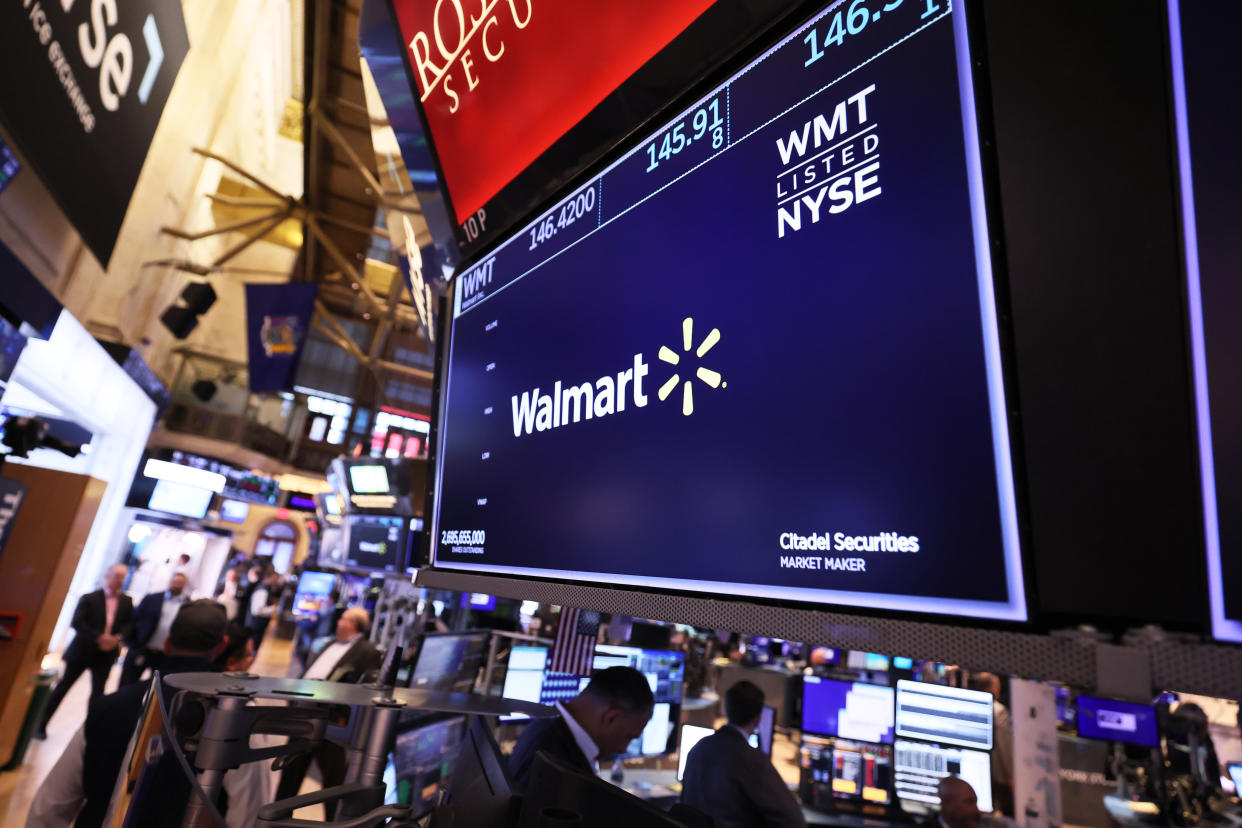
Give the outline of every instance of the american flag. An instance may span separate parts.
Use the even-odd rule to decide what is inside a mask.
[[[600,621],[600,613],[562,606],[557,632],[551,652],[548,672],[563,673],[585,676],[591,675],[596,642]]]

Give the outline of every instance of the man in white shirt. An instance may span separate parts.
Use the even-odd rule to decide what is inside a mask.
[[[367,672],[379,669],[382,658],[379,652],[366,637],[369,627],[369,616],[365,609],[353,607],[343,613],[337,624],[335,640],[311,660],[302,678],[335,681],[345,683],[357,683]],[[317,745],[314,750],[289,761],[282,772],[276,798],[282,799],[296,795],[313,758],[320,768],[324,788],[342,784],[345,778],[347,756],[344,748],[325,739]],[[333,818],[335,807],[324,806],[329,820]]]
[[[622,754],[630,743],[641,735],[652,715],[654,700],[650,685],[642,673],[630,667],[613,667],[594,673],[587,687],[568,703],[555,705],[560,716],[538,720],[527,725],[509,760],[509,768],[517,790],[525,792],[537,752],[544,751],[586,774],[598,773],[598,761]]]
[[[126,686],[138,681],[147,667],[158,670],[172,623],[181,607],[188,600],[187,579],[183,574],[174,574],[166,591],[147,595],[139,604],[134,613],[133,635],[125,642],[128,648],[121,674],[120,686]]]

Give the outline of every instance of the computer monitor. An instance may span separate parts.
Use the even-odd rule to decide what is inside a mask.
[[[536,756],[527,790],[523,798],[518,828],[538,828],[549,823],[545,821],[548,810],[553,809],[575,815],[578,821],[561,823],[594,828],[685,828],[685,824],[674,819],[662,809],[628,793],[619,787],[595,776],[586,775],[541,751]],[[461,821],[454,824],[500,826],[506,824],[499,820],[487,821]]]
[[[540,646],[514,645],[510,651],[501,697],[540,703],[548,657],[548,648]],[[502,721],[515,721],[529,718],[524,715],[502,718]]]
[[[750,735],[748,742],[751,746],[762,751],[767,755],[771,757],[776,712],[774,707],[765,705],[762,711],[758,728]]]
[[[461,750],[466,730],[466,718],[462,716],[442,715],[424,719],[412,725],[398,726],[392,754],[397,803],[412,805],[411,819],[416,819],[430,812],[438,802],[440,790],[450,782]]]
[[[683,779],[689,753],[698,742],[715,732],[712,728],[689,724],[683,724],[680,731],[679,742],[679,753],[677,775],[678,782]]]
[[[944,744],[953,744],[984,751],[992,749],[993,729],[993,698],[989,693],[901,679],[897,684],[896,732],[898,736]]]
[[[1226,765],[1228,777],[1233,783],[1238,796],[1242,796],[1242,763],[1232,762]]]
[[[490,632],[467,632],[463,633],[433,633],[424,635],[411,677],[410,688],[415,689],[454,692],[471,692],[479,666],[482,660]]]
[[[980,810],[986,813],[992,811],[991,778],[991,759],[988,753],[961,747],[915,742],[897,738],[895,749],[894,774],[896,796],[905,804],[913,803],[918,808],[930,811],[939,809],[938,787],[942,779],[951,776],[960,777],[974,788]]]
[[[894,737],[894,692],[892,687],[806,676],[803,681],[802,714],[802,731],[807,733],[873,743],[892,744]]]
[[[243,501],[223,499],[220,506],[220,521],[235,523],[244,523],[248,516],[250,505]]]
[[[294,615],[305,615],[319,612],[322,602],[330,596],[336,582],[336,574],[327,572],[316,572],[308,571],[301,574],[295,595],[293,609]]]
[[[476,715],[471,721],[457,757],[457,764],[449,784],[447,802],[454,812],[454,825],[471,826],[495,826],[499,828],[512,828],[515,824],[520,801],[513,794],[513,784],[507,770],[507,764],[485,719]]]
[[[892,801],[892,746],[838,738],[832,739],[804,735],[800,751],[800,792],[803,802],[812,808],[831,809],[847,802],[863,805],[886,806]]]
[[[1155,706],[1079,695],[1077,699],[1077,721],[1078,735],[1083,738],[1114,741],[1148,747],[1157,747],[1159,743],[1159,730]]]

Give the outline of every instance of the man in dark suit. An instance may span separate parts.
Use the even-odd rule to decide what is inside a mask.
[[[759,726],[764,704],[764,693],[750,681],[739,681],[725,693],[725,712],[728,723],[713,734],[703,739],[690,751],[683,776],[682,802],[714,817],[717,828],[805,828],[806,821],[798,802],[764,753],[748,744],[749,735]]]
[[[612,667],[595,673],[587,687],[567,703],[555,703],[560,716],[537,720],[527,725],[509,759],[509,769],[517,791],[524,793],[528,785],[536,754],[542,750],[587,775],[597,774],[597,760],[623,754],[630,742],[641,735],[652,715],[654,700],[650,686],[642,673],[630,667]]]
[[[127,651],[120,679],[120,686],[126,686],[138,681],[146,668],[159,669],[169,632],[180,608],[188,599],[186,593],[187,579],[184,574],[176,573],[171,577],[167,591],[150,594],[144,597],[134,612],[134,622],[131,635],[126,639]]]
[[[382,659],[381,654],[366,637],[369,627],[369,615],[365,609],[354,607],[345,611],[337,623],[335,639],[309,662],[302,678],[325,680],[346,683],[357,683],[366,673],[379,669]],[[312,758],[319,764],[324,789],[344,783],[347,757],[344,747],[324,739],[312,751],[288,761],[281,775],[276,798],[281,799],[297,795]],[[329,803],[324,806],[329,821],[335,816],[335,804]]]
[[[79,599],[71,624],[76,634],[63,653],[64,675],[52,690],[47,706],[34,736],[40,739],[45,738],[47,725],[67,692],[85,671],[91,671],[91,699],[102,696],[111,667],[118,657],[122,640],[127,636],[133,622],[133,602],[121,590],[128,572],[127,566],[116,564],[110,568],[105,576],[105,588],[86,594]]]
[[[939,828],[980,828],[983,818],[977,806],[977,796],[972,786],[961,777],[951,776],[941,780],[938,789],[940,808],[937,821],[931,824]]]

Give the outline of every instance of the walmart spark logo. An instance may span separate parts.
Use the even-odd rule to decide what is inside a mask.
[[[727,388],[727,382],[723,382],[720,373],[700,365],[694,375],[711,388]],[[720,330],[714,327],[706,336],[694,352],[700,360],[721,340]],[[689,417],[694,411],[693,384],[691,379],[686,379],[683,386],[682,405],[682,414]],[[693,333],[694,321],[692,317],[688,317],[683,320],[683,346],[686,353],[690,353],[693,345]],[[681,380],[680,373],[674,373],[657,392],[660,402],[667,399]],[[658,357],[661,361],[677,367],[681,362],[681,357],[678,353],[666,346],[661,346]]]

